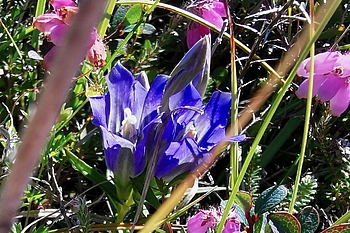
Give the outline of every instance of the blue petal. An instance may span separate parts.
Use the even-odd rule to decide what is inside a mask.
[[[209,150],[219,142],[225,138],[225,129],[227,122],[229,114],[231,99],[231,93],[226,93],[219,91],[215,91],[210,100],[206,106],[204,110],[204,114],[197,117],[194,124],[197,131],[197,135],[198,143],[201,147],[201,148],[205,148]]]
[[[113,67],[106,80],[110,96],[110,114],[108,120],[108,130],[112,132],[112,133],[116,133],[120,131],[121,123],[124,116],[124,109],[130,106],[130,100],[129,95],[131,92],[133,84],[135,80],[132,74],[123,66],[119,62]]]
[[[131,110],[132,114],[136,116],[137,122],[135,125],[136,129],[139,129],[142,119],[142,112],[144,104],[147,94],[147,90],[143,87],[141,83],[137,81],[135,81],[132,87],[132,89],[130,93],[130,106],[128,106]],[[124,93],[124,95],[126,95],[127,96],[128,95]],[[130,136],[133,137],[133,135]]]
[[[196,78],[195,88],[196,87],[202,97],[205,91],[208,79],[209,74],[208,69],[210,66],[211,49],[210,36],[205,36],[194,45],[185,55],[175,68],[170,74],[171,78],[167,84],[165,90],[164,96],[163,97],[161,111],[167,111],[169,98],[173,95],[179,92],[187,86],[191,82]]]
[[[132,152],[134,149],[134,144],[129,141],[110,132],[104,127],[101,126],[100,129],[102,134],[103,140],[103,145],[105,153],[107,167],[112,171],[116,171],[116,170],[118,155],[121,149],[124,148],[130,149]]]
[[[203,160],[203,156],[201,152],[198,148],[197,143],[191,138],[186,138],[178,142],[172,142],[167,149],[157,164],[155,172],[156,177],[161,178],[171,179],[184,172],[190,171],[200,164]]]
[[[169,78],[167,75],[157,75],[153,82],[152,83],[149,90],[144,103],[143,110],[141,118],[143,121],[141,127],[145,126],[156,117],[157,117],[158,113],[158,109],[160,105],[163,93],[164,93],[164,88]]]
[[[90,104],[93,114],[93,118],[92,123],[97,126],[102,126],[107,128],[107,124],[109,113],[109,96],[108,94],[104,96],[99,96],[89,97],[89,100]]]
[[[247,138],[245,134],[238,134],[240,135],[236,135],[228,137],[225,138],[226,141],[235,142],[242,142],[246,140]]]
[[[186,125],[191,121],[194,116],[198,114],[198,113],[199,112],[195,110],[201,110],[202,104],[201,97],[199,93],[195,87],[190,83],[181,91],[171,96],[169,100],[169,109],[172,111],[176,109],[178,109],[173,113],[175,122],[179,124]],[[184,107],[192,107],[190,108],[182,108]]]

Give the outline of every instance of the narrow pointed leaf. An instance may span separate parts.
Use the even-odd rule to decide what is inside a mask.
[[[93,168],[80,159],[70,151],[66,149],[65,151],[69,161],[80,173],[90,180],[95,184],[99,184],[99,186],[113,202],[118,201],[118,196],[117,198],[116,190],[112,183],[108,182],[106,178],[106,177],[102,175]]]
[[[148,201],[154,208],[158,208],[160,205],[160,204],[156,196],[153,192],[150,186],[149,187],[146,197],[146,201]],[[134,188],[135,189],[141,194],[143,190],[144,182],[143,182],[139,179],[140,177],[136,178],[130,178]]]
[[[275,206],[281,202],[287,195],[288,189],[281,185],[279,186],[275,186],[271,187],[263,192],[259,197],[256,202],[255,209],[255,213],[260,215],[261,214],[267,211]]]
[[[299,222],[296,217],[295,217],[287,212],[276,212],[278,213],[273,213],[268,215],[269,224],[270,224],[272,230],[275,231],[276,228],[277,232],[284,233],[286,232],[291,233],[301,233],[301,227]],[[271,225],[271,221],[272,223],[274,225]]]
[[[303,208],[300,213],[298,217],[298,219],[301,225],[301,232],[304,233],[314,233],[316,230],[320,222],[319,215],[316,209],[310,206],[306,206],[308,207]]]

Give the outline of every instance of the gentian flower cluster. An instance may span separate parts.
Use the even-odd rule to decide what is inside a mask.
[[[223,22],[222,17],[226,17],[226,12],[224,4],[218,0],[197,0],[194,4],[190,5],[187,9],[191,12],[201,17],[214,25],[219,28],[223,27]],[[198,40],[206,35],[210,34],[210,29],[207,27],[192,21],[188,24],[187,35],[187,42],[188,48],[191,48]]]
[[[220,207],[218,208],[211,207],[209,210],[200,210],[197,214],[190,218],[187,224],[187,229],[188,233],[206,233],[209,229],[213,232],[215,232],[217,226],[221,219],[222,214],[224,209]],[[233,211],[231,211],[228,216],[224,226],[223,233],[231,233],[240,232],[241,225],[237,214]]]
[[[107,167],[120,179],[125,180],[138,175],[144,170],[145,164],[153,158],[157,158],[154,176],[169,180],[184,172],[192,170],[208,156],[213,147],[225,138],[225,128],[228,117],[231,97],[229,93],[216,91],[205,107],[201,99],[204,94],[209,59],[205,59],[210,55],[210,40],[206,37],[198,42],[185,56],[170,76],[159,74],[149,86],[147,78],[144,74],[135,78],[125,67],[117,63],[106,78],[108,89],[107,95],[89,97],[93,115],[93,123],[100,128],[102,135]],[[239,141],[244,140],[244,136],[238,136],[228,139],[232,141]]]
[[[52,43],[57,46],[62,46],[64,36],[68,29],[72,21],[72,19],[77,12],[78,8],[75,3],[71,0],[50,0],[50,4],[51,4],[55,12],[47,13],[41,15],[34,20],[33,25],[36,28],[40,31],[43,32],[48,41]],[[106,56],[105,46],[95,30],[91,33],[91,37],[87,55],[88,59],[93,66],[98,68],[103,66],[105,62]],[[54,47],[44,56],[44,66],[45,68],[49,67],[55,52],[56,48]]]
[[[319,54],[314,57],[314,78],[312,94],[313,96],[318,95],[318,98],[323,101],[330,101],[330,109],[332,110],[332,114],[339,117],[347,108],[350,102],[350,71],[349,66],[350,58],[350,54],[343,54],[336,52],[325,52]],[[310,57],[309,59],[304,60],[298,70],[297,75],[308,78],[310,74]],[[309,81],[307,78],[299,87],[298,91],[296,93],[299,98],[306,98],[308,93],[308,85]]]

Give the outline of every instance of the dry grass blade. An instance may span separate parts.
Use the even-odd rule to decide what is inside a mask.
[[[69,89],[72,83],[72,78],[77,70],[81,62],[85,57],[92,28],[97,25],[98,21],[102,15],[106,0],[86,0],[81,2],[79,12],[75,17],[74,21],[67,34],[63,45],[59,51],[51,68],[51,75],[47,78],[47,82],[44,90],[40,97],[37,109],[28,127],[23,133],[22,142],[18,150],[15,163],[12,167],[12,171],[3,185],[1,194],[0,207],[0,233],[8,233],[12,224],[12,220],[16,213],[24,190],[28,182],[28,179],[39,159],[41,151],[44,145],[61,107],[67,95]]]

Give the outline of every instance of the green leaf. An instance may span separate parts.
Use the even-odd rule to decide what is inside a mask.
[[[259,197],[256,202],[255,209],[255,213],[259,215],[260,215],[265,212],[272,208],[281,202],[287,195],[288,190],[282,185],[278,186],[274,186],[269,188],[262,193]]]
[[[278,213],[273,213],[268,215],[268,223],[272,229],[276,228],[278,232],[283,233],[287,232],[290,233],[301,233],[301,227],[299,222],[296,217],[295,217],[287,212],[276,212]]]
[[[350,233],[350,224],[348,223],[344,224],[342,224],[331,227],[321,232],[322,233]]]
[[[130,8],[128,10],[123,21],[123,25],[126,26],[134,24],[138,22],[142,15],[142,6],[139,4],[135,5],[134,5]]]
[[[307,206],[301,210],[299,215],[298,218],[299,221],[301,226],[301,232],[304,233],[314,233],[316,230],[320,222],[319,215],[316,209],[310,206]]]
[[[219,66],[221,67],[218,67],[213,71],[212,78],[215,82],[216,83],[219,85],[228,77],[228,70],[223,66]]]
[[[99,184],[99,186],[111,200],[111,203],[115,204],[115,202],[119,202],[116,192],[116,188],[107,180],[105,176],[102,175],[93,168],[80,159],[70,151],[66,149],[65,150],[68,159],[72,165],[73,166],[83,175],[90,180],[95,184]]]
[[[249,213],[249,212],[252,207],[252,197],[248,192],[240,191],[239,191],[236,196],[234,201],[245,213]]]
[[[118,26],[118,25],[122,23],[128,11],[131,7],[130,5],[120,5],[116,11],[111,22],[111,29],[115,31]]]
[[[288,120],[284,127],[280,130],[278,134],[264,151],[261,157],[261,165],[264,169],[268,164],[288,139],[290,139],[291,135],[299,126],[303,119],[302,117],[295,117],[297,118],[292,118]],[[305,111],[303,108],[303,115]],[[299,111],[297,115],[299,116]]]
[[[253,226],[254,230],[253,232],[256,233],[264,233],[264,232],[263,228],[264,230],[267,221],[266,216],[266,214],[263,214],[259,216],[256,215],[251,217],[256,218],[258,218]]]
[[[159,201],[158,200],[151,187],[149,185],[148,191],[146,197],[146,201],[148,201],[154,208],[158,208],[160,205]],[[135,178],[130,178],[131,181],[135,190],[136,190],[141,194],[143,190],[144,184],[143,180],[142,182],[139,176]]]
[[[156,29],[153,25],[146,23],[142,25],[138,28],[137,33],[138,34],[142,34],[149,35],[156,31]],[[129,25],[125,27],[123,31],[127,33],[131,32],[134,28],[137,25],[135,24],[131,24],[133,25]]]
[[[234,212],[235,213],[237,214],[240,221],[242,223],[246,226],[249,226],[248,219],[247,221],[246,214],[240,206],[236,204],[235,203],[233,208]]]

